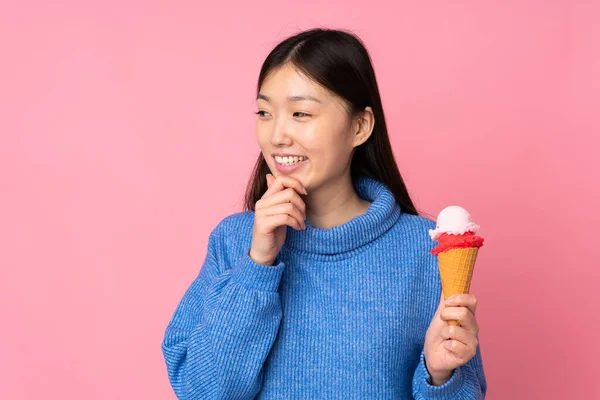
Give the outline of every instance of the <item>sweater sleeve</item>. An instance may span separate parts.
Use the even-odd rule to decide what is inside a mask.
[[[263,373],[262,366],[276,338],[282,316],[280,299],[277,291],[284,267],[280,261],[274,267],[254,263],[247,250],[232,268],[224,268],[225,262],[220,260],[217,235],[214,230],[210,235],[207,255],[198,275],[186,291],[166,329],[162,347],[170,382],[175,393],[179,399],[235,399],[239,400],[253,399],[262,388]]]
[[[475,356],[470,361],[456,369],[449,381],[439,386],[435,386],[431,384],[431,377],[427,370],[425,361],[424,350],[421,351],[419,364],[418,364],[413,377],[413,396],[415,400],[484,400],[487,389],[487,385],[483,368],[480,346],[478,345]]]

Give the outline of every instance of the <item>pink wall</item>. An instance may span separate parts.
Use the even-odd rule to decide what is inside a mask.
[[[587,256],[600,219],[594,207],[600,203],[597,156],[600,102],[599,5],[587,2],[515,0],[499,2],[391,2],[386,6],[354,1],[330,3],[267,1],[257,2],[190,2],[183,4],[123,1],[63,1],[59,6],[23,1],[3,6],[0,15],[0,224],[0,315],[1,327],[0,399],[173,399],[160,349],[163,331],[181,295],[196,275],[204,256],[208,233],[221,218],[240,209],[243,190],[258,149],[254,139],[254,86],[262,60],[278,40],[299,30],[319,25],[350,28],[364,39],[374,59],[396,155],[418,207],[434,216],[445,205],[456,203],[468,208],[482,226],[486,241],[472,288],[480,300],[481,345],[489,384],[489,399],[542,399],[591,398],[600,394],[597,383],[599,344],[597,337],[598,309],[591,297],[599,282],[598,263]],[[564,231],[564,242],[555,233]]]

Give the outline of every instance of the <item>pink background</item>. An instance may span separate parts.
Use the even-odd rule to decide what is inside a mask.
[[[324,4],[319,1],[198,2],[68,1],[51,6],[45,1],[4,4],[0,13],[0,222],[0,319],[1,327],[0,399],[173,399],[160,348],[163,333],[175,307],[203,261],[209,232],[222,217],[240,210],[243,191],[258,150],[254,136],[255,84],[263,58],[278,41],[300,29],[322,26],[352,29],[365,41],[373,57],[397,159],[418,208],[434,216],[447,204],[461,204],[472,212],[486,239],[471,290],[480,298],[481,343],[491,399],[561,399],[598,397],[598,301],[592,293],[599,283],[598,262],[588,256],[600,220],[594,206],[600,205],[598,149],[600,92],[599,2],[542,1],[372,2],[348,1]]]

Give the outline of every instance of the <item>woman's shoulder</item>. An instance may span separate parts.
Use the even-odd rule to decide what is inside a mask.
[[[436,222],[426,216],[420,215],[415,215],[406,213],[402,213],[399,219],[397,224],[401,229],[403,231],[407,233],[418,233],[425,234],[429,240],[431,240],[428,233],[430,229],[434,229],[436,225]]]
[[[210,234],[212,239],[220,239],[220,241],[224,240],[228,242],[234,242],[243,241],[243,239],[251,235],[254,222],[254,211],[244,211],[231,214],[226,216],[219,221]]]
[[[250,211],[246,211],[228,215],[220,220],[210,234],[209,243],[209,247],[218,260],[222,267],[233,266],[235,262],[241,258],[245,251],[250,247],[252,239],[252,231],[254,219],[254,212]]]
[[[216,226],[213,231],[218,234],[227,236],[227,235],[239,233],[249,228],[252,228],[254,221],[254,211],[242,211],[244,212],[239,212],[228,215],[221,219],[221,220]]]
[[[409,265],[412,273],[419,279],[429,282],[439,280],[439,274],[437,264],[437,257],[430,252],[437,245],[431,238],[429,234],[429,230],[434,229],[437,223],[426,216],[403,213],[396,227],[397,236],[395,238],[396,242],[404,245],[394,247],[398,253],[398,259],[403,258],[411,261],[405,265]],[[415,287],[430,287],[426,283],[417,283]]]
[[[405,244],[400,251],[412,250],[417,254],[429,254],[430,250],[435,246],[435,242],[431,238],[428,231],[435,228],[436,223],[426,216],[402,213],[393,229],[394,232],[391,239],[399,243]]]

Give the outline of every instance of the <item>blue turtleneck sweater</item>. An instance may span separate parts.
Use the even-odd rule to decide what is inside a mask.
[[[487,390],[480,350],[472,360],[455,370],[450,380],[442,386],[432,386],[424,361],[423,348],[426,331],[439,303],[441,286],[436,257],[430,253],[434,244],[427,233],[436,223],[423,217],[402,213],[391,192],[380,182],[362,177],[355,185],[358,195],[372,203],[367,212],[331,229],[316,228],[308,220],[306,230],[298,231],[288,227],[286,240],[273,267],[257,264],[249,256],[254,216],[253,211],[226,216],[210,234],[207,255],[198,275],[186,291],[167,327],[162,347],[171,384],[179,399],[411,399],[483,399]]]

